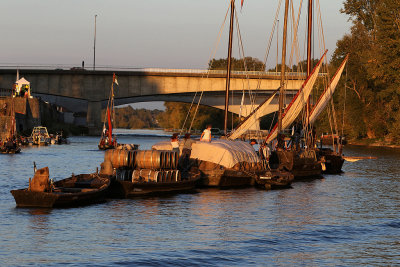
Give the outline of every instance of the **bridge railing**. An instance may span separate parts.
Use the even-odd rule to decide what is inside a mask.
[[[158,68],[135,68],[131,67],[111,66],[106,66],[102,65],[100,66],[96,66],[96,70],[107,71],[120,71],[141,72],[164,73],[170,73],[193,74],[201,74],[205,75],[210,74],[215,74],[222,75],[226,74],[226,70],[218,70],[196,69],[180,69]],[[0,64],[0,69],[18,69],[22,70],[26,69],[51,70],[82,70],[93,71],[92,67],[84,68],[71,65],[30,65],[6,64]],[[232,74],[237,75],[265,76],[272,77],[280,77],[281,73],[279,72],[252,71],[251,71],[232,71]],[[288,72],[285,74],[289,77],[306,77],[306,73],[302,72]],[[324,77],[328,75],[325,73],[320,73],[319,76]]]

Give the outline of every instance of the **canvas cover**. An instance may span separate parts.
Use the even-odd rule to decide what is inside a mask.
[[[192,144],[192,150],[190,158],[205,161],[210,162],[221,165],[227,168],[231,168],[238,163],[244,162],[253,163],[259,162],[259,158],[254,149],[249,143],[241,141],[237,141],[218,139],[220,140],[212,140],[212,142],[198,141]],[[152,149],[159,150],[172,150],[171,142],[166,140],[157,143],[152,146]],[[180,140],[180,146],[184,145],[183,144],[183,140]]]
[[[255,163],[260,161],[253,147],[249,143],[241,141],[237,141],[218,139],[220,140],[214,140],[211,142],[198,141],[192,145],[192,150],[190,158],[214,163],[223,166],[227,168],[231,168],[238,163],[244,162]]]

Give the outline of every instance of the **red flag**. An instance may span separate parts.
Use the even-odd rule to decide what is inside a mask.
[[[244,0],[241,0],[241,9],[243,6]]]
[[[107,108],[107,116],[109,128],[108,134],[109,136],[109,140],[111,143],[112,139],[112,128],[111,117],[109,108]]]

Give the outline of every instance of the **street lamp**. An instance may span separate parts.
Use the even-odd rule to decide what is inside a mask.
[[[96,23],[97,15],[94,16],[95,20],[94,35],[94,53],[93,66],[93,70],[95,70],[95,66],[96,52]]]

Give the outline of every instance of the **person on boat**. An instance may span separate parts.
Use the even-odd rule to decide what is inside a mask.
[[[192,144],[196,141],[192,139],[191,140],[191,135],[190,133],[186,133],[184,137],[182,149],[182,152],[179,161],[179,165],[184,168],[187,169],[189,165],[190,157],[192,148]]]
[[[184,137],[182,151],[182,156],[188,155],[190,157],[192,146],[192,144],[196,141],[192,139],[191,140],[191,135],[190,133],[186,133]]]
[[[178,135],[179,135],[178,133],[174,133],[171,138],[171,141],[172,151],[180,153],[179,152],[179,142]]]
[[[211,142],[212,135],[211,134],[211,130],[212,126],[210,123],[206,128],[201,135],[200,140],[201,141]]]
[[[268,160],[271,153],[271,151],[269,147],[270,146],[267,146],[265,142],[262,142],[260,145],[259,151],[259,155],[261,160]]]

